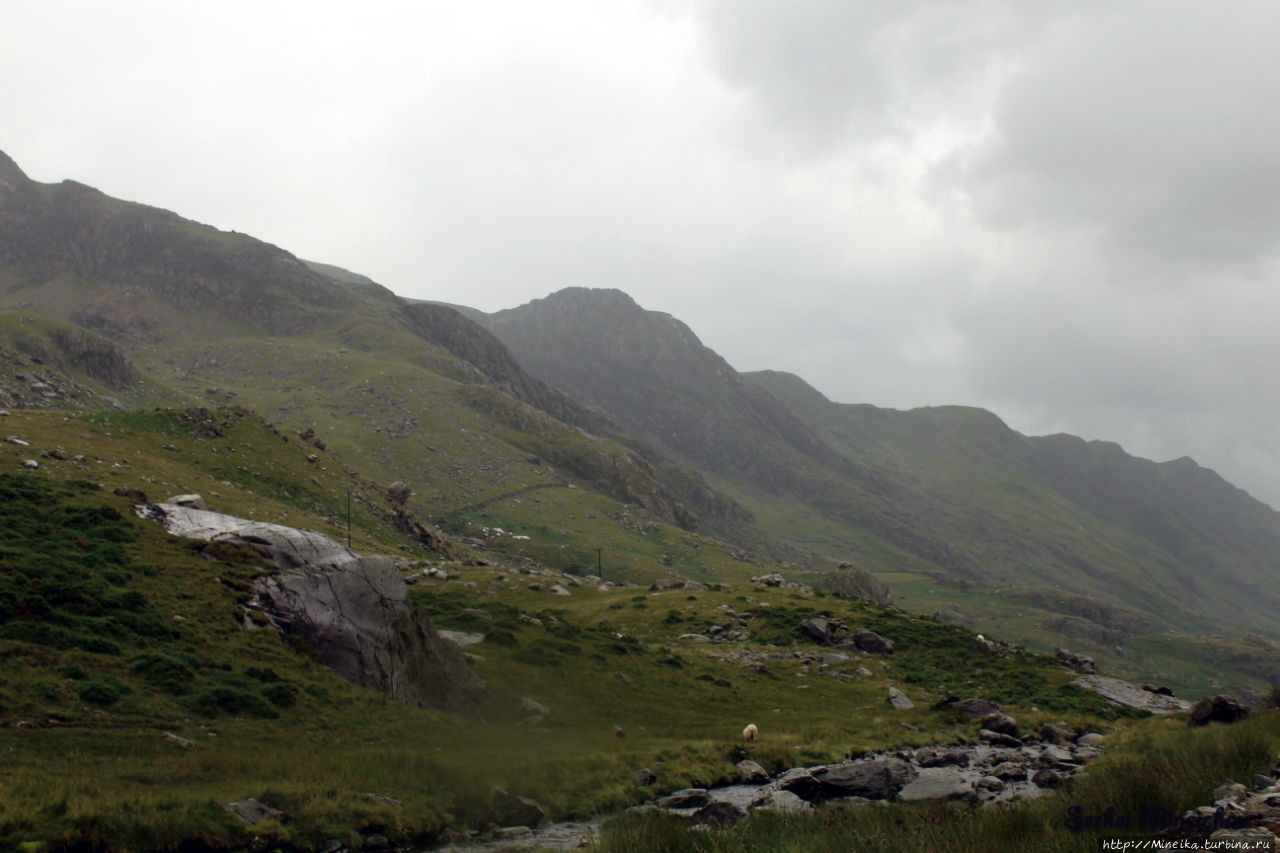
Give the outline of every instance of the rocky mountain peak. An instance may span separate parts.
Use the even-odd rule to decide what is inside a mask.
[[[30,182],[30,180],[13,159],[0,150],[0,192],[9,191],[17,187]]]

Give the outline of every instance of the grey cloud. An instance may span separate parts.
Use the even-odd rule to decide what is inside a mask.
[[[1198,3],[1131,3],[1072,22],[1008,86],[997,108],[994,133],[970,152],[966,180],[980,217],[994,227],[1078,228],[1093,231],[1114,261],[1126,266],[1137,254],[1144,263],[1159,262],[1165,274],[1177,264],[1256,270],[1275,250],[1280,233],[1280,128],[1270,107],[1280,98],[1280,67],[1274,61],[1274,46],[1280,33],[1280,6],[1244,3],[1226,9]]]

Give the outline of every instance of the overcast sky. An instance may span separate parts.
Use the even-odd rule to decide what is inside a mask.
[[[0,5],[0,146],[38,181],[76,180],[368,275],[400,294],[500,310],[572,285],[623,288],[645,307],[675,314],[740,370],[771,368],[796,372],[833,399],[901,408],[950,403],[984,406],[1029,435],[1061,431],[1120,442],[1130,452],[1162,461],[1186,454],[1280,508],[1280,385],[1280,290],[1280,3],[1266,2],[918,0],[552,0],[500,2],[237,2],[4,0]]]

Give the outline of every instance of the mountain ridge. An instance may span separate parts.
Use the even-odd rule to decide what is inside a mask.
[[[619,572],[644,580],[673,573],[713,582],[717,572],[756,573],[766,566],[809,579],[845,561],[889,579],[899,604],[973,625],[1007,624],[1012,634],[1043,647],[1071,636],[1140,670],[1147,654],[1163,660],[1158,631],[1276,633],[1275,554],[1280,552],[1275,513],[1197,465],[1138,462],[1115,446],[1065,437],[1022,437],[985,409],[933,406],[906,412],[832,402],[799,378],[776,372],[738,373],[673,315],[645,310],[621,290],[569,289],[490,316],[459,306],[404,299],[360,274],[296,257],[268,244],[74,185],[31,183],[15,166],[0,172],[0,215],[22,227],[0,230],[0,306],[93,328],[107,337],[157,394],[187,405],[225,405],[232,396],[276,422],[314,433],[377,480],[406,482],[413,510],[450,532],[525,526],[549,538],[544,545],[509,545],[526,559],[581,569],[610,547]],[[1133,631],[1116,628],[1124,612],[1136,614]]]
[[[798,377],[771,371],[739,374],[669,315],[643,309],[614,292],[572,288],[490,316],[487,324],[530,372],[664,447],[752,509],[781,496],[805,508],[764,523],[766,529],[803,547],[842,549],[836,554],[880,571],[926,571],[941,580],[990,585],[1060,585],[1090,596],[1116,595],[1160,624],[1195,622],[1195,611],[1205,609],[1217,620],[1239,619],[1274,632],[1280,582],[1266,568],[1280,551],[1280,515],[1193,462],[1157,463],[1132,457],[1117,445],[1071,438],[1023,436],[988,411],[967,407],[928,407],[902,412],[858,404],[835,404]],[[805,512],[823,529],[804,533]],[[662,357],[638,344],[646,338]]]

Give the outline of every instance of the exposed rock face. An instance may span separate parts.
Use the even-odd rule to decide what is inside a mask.
[[[1071,684],[1096,692],[1112,703],[1126,707],[1149,710],[1153,713],[1170,713],[1186,711],[1192,706],[1188,701],[1171,696],[1166,696],[1148,691],[1121,679],[1089,674],[1074,679]]]
[[[159,521],[171,534],[250,547],[281,571],[254,583],[252,605],[262,610],[282,637],[296,634],[317,652],[324,664],[352,683],[380,691],[409,704],[475,717],[484,712],[487,691],[484,683],[469,668],[457,647],[441,638],[426,615],[410,603],[407,588],[393,560],[360,556],[322,534],[169,504],[139,506],[139,515]]]

